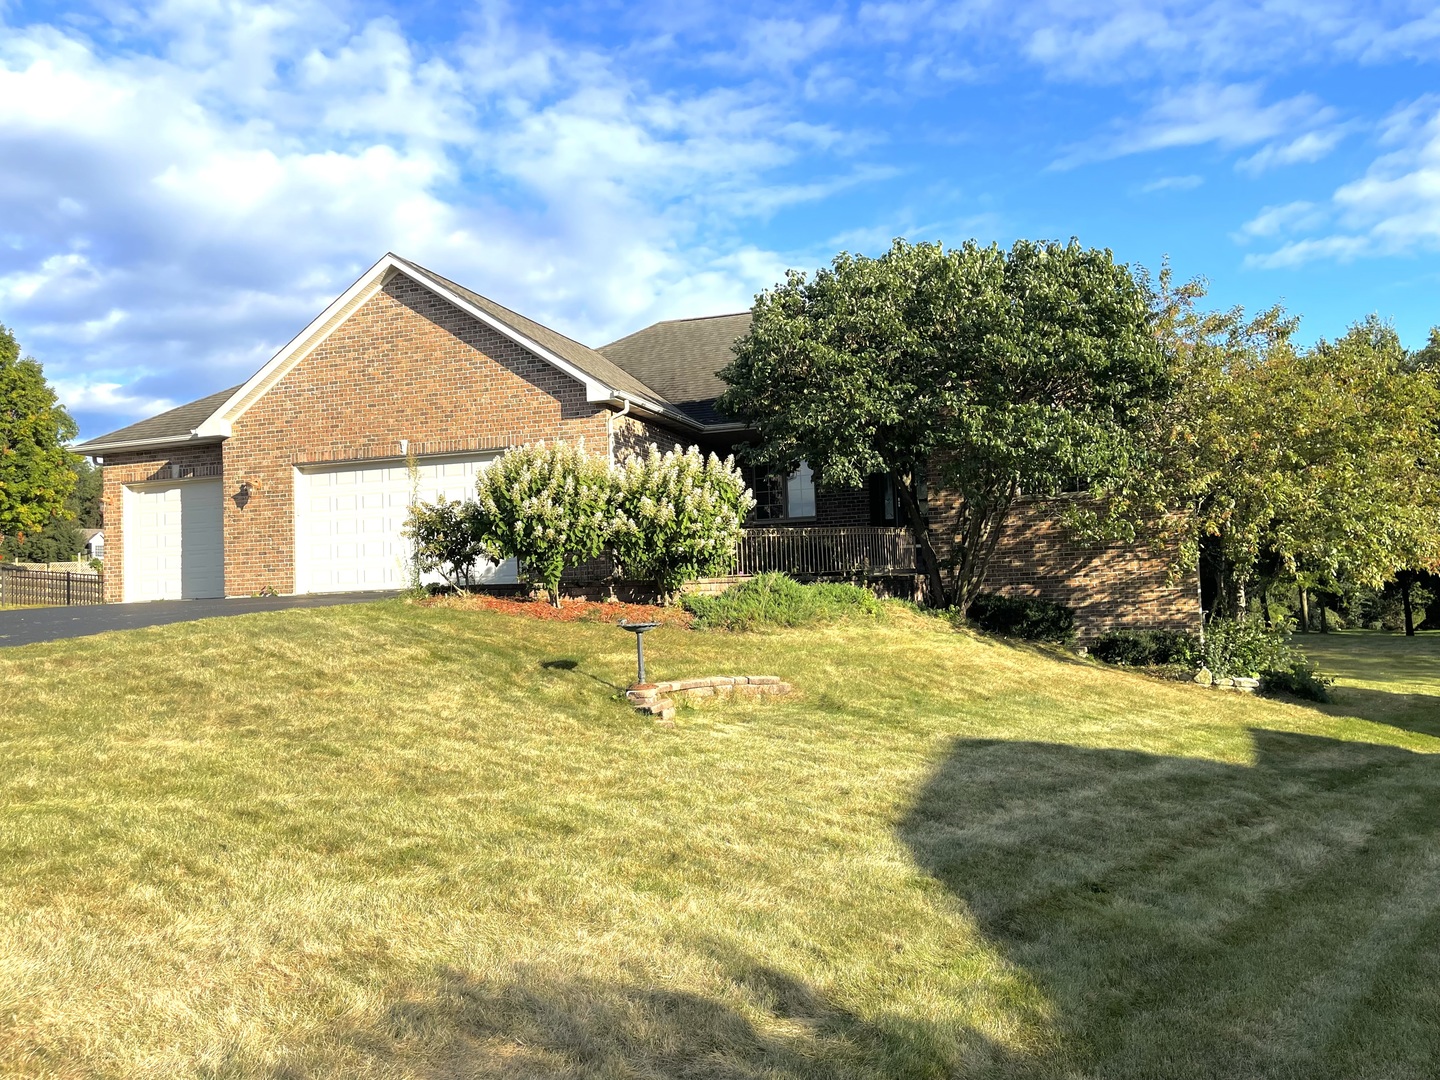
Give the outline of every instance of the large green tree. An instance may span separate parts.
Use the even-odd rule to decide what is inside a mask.
[[[40,532],[52,519],[68,516],[66,502],[77,482],[76,457],[64,445],[77,435],[77,427],[46,382],[40,363],[22,355],[12,332],[0,325],[0,540]]]
[[[77,475],[76,485],[66,500],[64,512],[53,517],[37,533],[7,537],[0,546],[0,554],[6,559],[29,562],[62,562],[75,560],[83,548],[83,530],[102,526],[101,504],[102,471],[81,457],[73,462]]]
[[[932,602],[966,609],[978,590],[1015,499],[1091,489],[1136,467],[1136,433],[1169,387],[1165,364],[1151,327],[1150,292],[1112,253],[1071,244],[1019,242],[1007,251],[970,242],[952,249],[897,240],[886,254],[875,259],[843,253],[812,276],[796,272],[757,297],[752,324],[722,376],[730,385],[719,405],[760,432],[752,459],[781,469],[806,459],[824,485],[857,487],[873,474],[889,475],[916,540]],[[945,512],[934,514],[936,545],[920,504],[927,477],[944,491]]]
[[[1216,545],[1229,589],[1219,597],[1243,613],[1248,592],[1283,574],[1304,587],[1333,591],[1358,585],[1378,586],[1406,568],[1430,567],[1440,555],[1440,431],[1435,422],[1440,403],[1435,373],[1417,365],[1389,326],[1373,317],[1356,324],[1339,339],[1302,350],[1292,342],[1297,323],[1278,307],[1248,318],[1241,309],[1208,313],[1197,306],[1204,289],[1195,282],[1177,289],[1163,272],[1155,290],[1157,325],[1177,388],[1148,431],[1149,464],[1107,494],[1107,505],[1124,505],[1130,519],[1149,519],[1193,561],[1206,538]]]

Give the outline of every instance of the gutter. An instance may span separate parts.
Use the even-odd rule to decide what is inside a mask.
[[[634,401],[627,395],[617,392],[610,398],[610,403],[617,401],[623,402],[623,407],[618,413],[613,411],[607,414],[607,453],[609,462],[612,468],[617,464],[615,458],[615,432],[614,425],[616,420],[628,416]]]
[[[86,442],[70,448],[72,452],[94,458],[106,453],[136,450],[167,448],[185,444],[194,445],[206,445],[217,444],[223,441],[223,436],[198,437],[192,432],[187,435],[145,439],[113,443],[102,443]]]

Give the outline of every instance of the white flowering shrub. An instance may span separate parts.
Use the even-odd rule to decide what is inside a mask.
[[[659,593],[668,600],[687,581],[730,571],[745,519],[754,501],[734,460],[702,455],[697,448],[661,454],[653,443],[647,453],[630,456],[616,471],[616,506],[609,547],[624,577],[653,583]]]
[[[614,483],[606,460],[588,455],[583,447],[558,442],[533,444],[511,449],[490,465],[477,480],[477,504],[482,526],[479,540],[484,554],[497,561],[513,557],[519,561],[520,573],[531,586],[543,586],[552,604],[559,607],[559,584],[563,571],[600,554],[610,533],[614,516]]]
[[[466,590],[471,584],[475,564],[486,555],[486,523],[478,504],[472,501],[448,501],[443,496],[434,504],[418,502],[412,506],[402,533],[412,543],[415,568],[421,572],[438,572],[452,587]]]

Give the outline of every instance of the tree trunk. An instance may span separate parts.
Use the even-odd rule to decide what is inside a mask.
[[[1415,636],[1414,615],[1412,599],[1412,580],[1408,574],[1403,574],[1400,580],[1405,636],[1410,637]]]
[[[1300,613],[1299,626],[1300,633],[1308,633],[1310,630],[1309,613],[1308,592],[1304,586],[1298,586],[1298,592]]]
[[[938,560],[929,531],[929,526],[921,513],[918,500],[909,480],[897,472],[892,472],[890,476],[893,487],[899,498],[914,539],[922,573],[926,582],[926,601],[928,606],[937,608],[944,607],[948,599]]]
[[[1327,610],[1329,598],[1327,594],[1319,594],[1320,606],[1320,633],[1325,634],[1329,634],[1328,615]]]

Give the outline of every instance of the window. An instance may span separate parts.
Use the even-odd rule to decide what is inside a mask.
[[[801,462],[799,468],[788,477],[762,473],[753,469],[746,469],[747,478],[756,502],[752,516],[755,521],[769,521],[812,518],[816,516],[816,499],[813,472],[806,462]]]
[[[816,500],[813,473],[807,462],[802,461],[796,471],[787,480],[787,501],[786,516],[791,518],[814,517],[816,513]]]

